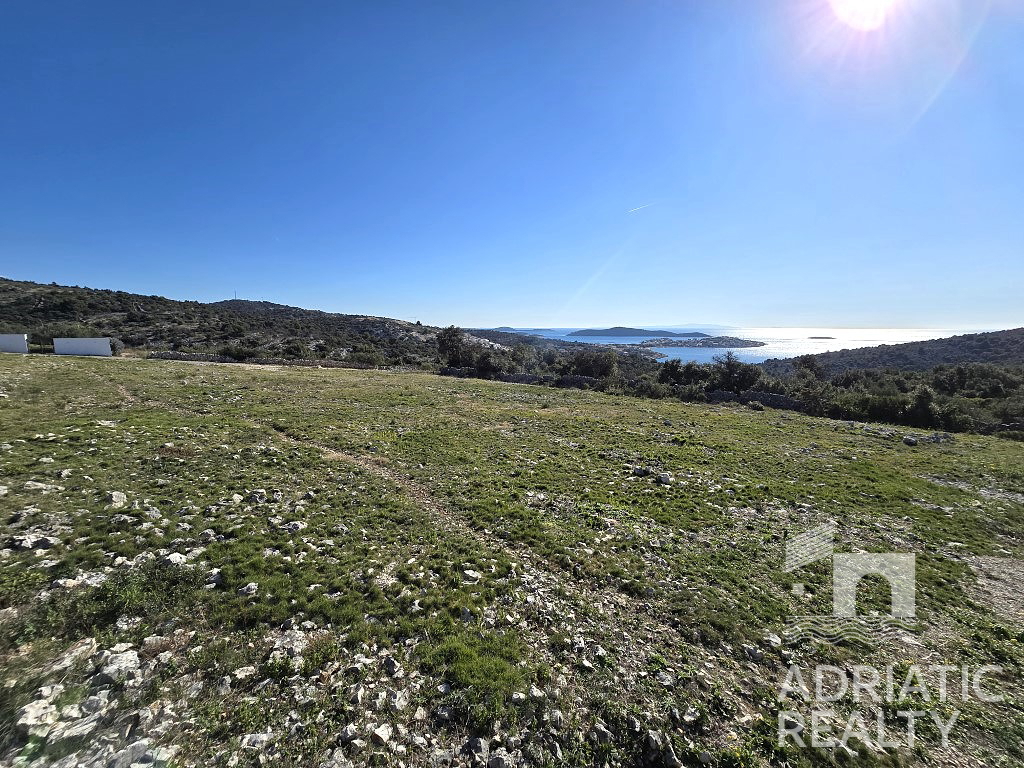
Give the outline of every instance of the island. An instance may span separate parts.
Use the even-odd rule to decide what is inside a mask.
[[[705,335],[702,339],[683,339],[667,337],[662,338],[646,339],[633,345],[644,348],[671,347],[702,348],[744,348],[765,346],[764,342],[728,336],[719,336],[713,337]]]
[[[829,336],[809,336],[808,339],[817,340],[832,340],[836,338],[837,337]]]
[[[672,338],[708,338],[708,334],[697,332],[674,332],[662,330],[650,330],[618,326],[604,329],[584,329],[571,332],[567,336],[584,337],[649,337]]]

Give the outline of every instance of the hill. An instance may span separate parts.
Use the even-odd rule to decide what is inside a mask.
[[[222,354],[239,359],[258,358],[310,358],[366,364],[418,365],[437,358],[436,335],[439,329],[390,318],[322,312],[261,301],[235,300],[205,303],[74,286],[48,285],[0,278],[0,332],[28,332],[36,343],[46,343],[54,336],[100,335],[118,338],[129,348]]]
[[[388,372],[6,355],[0,366],[0,764],[52,766],[430,766],[768,767],[1020,765],[1024,759],[1019,687],[1024,651],[1019,595],[1024,584],[1024,445],[990,438],[919,433],[913,446],[895,429],[764,411]],[[778,745],[777,724],[812,720],[798,689],[780,702],[780,688],[795,666],[812,689],[815,668],[893,670],[897,688],[918,664],[933,700],[913,692],[879,709],[887,742],[908,740],[898,708],[951,714],[934,703],[936,663],[985,670],[982,689],[1006,700],[950,702],[960,713],[944,749],[929,715],[918,720],[916,748],[899,750],[880,742],[876,722],[850,745],[861,757],[836,760],[837,750]],[[787,539],[832,521],[838,552],[902,552],[916,555],[916,619],[905,629],[876,634],[868,622],[855,636],[804,633],[793,617],[832,616],[832,569],[826,562],[783,571]],[[858,592],[859,612],[889,611],[888,585],[867,579]],[[838,735],[858,705],[850,695],[828,705]]]
[[[660,330],[650,330],[618,326],[604,329],[584,329],[571,332],[567,336],[584,337],[661,337],[684,338],[698,338],[707,337],[708,334],[697,332],[675,332]]]
[[[826,373],[835,374],[854,369],[892,368],[911,371],[923,371],[942,365],[965,363],[989,363],[1007,365],[1024,365],[1024,327],[1010,330],[960,335],[947,338],[822,353],[808,356],[817,362]],[[790,375],[794,370],[793,360],[772,359],[759,364],[770,375]]]

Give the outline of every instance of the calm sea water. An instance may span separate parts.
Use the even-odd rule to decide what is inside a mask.
[[[766,346],[732,349],[743,362],[756,363],[772,358],[787,358],[822,352],[941,338],[977,331],[956,329],[846,328],[711,328],[664,326],[658,329],[679,332],[702,332],[714,336],[724,335],[764,342]],[[516,329],[553,339],[601,344],[634,343],[643,339],[636,337],[575,337],[567,335],[575,328],[557,328],[553,329]],[[656,349],[669,357],[686,361],[709,362],[716,356],[724,353],[725,349],[668,347]]]

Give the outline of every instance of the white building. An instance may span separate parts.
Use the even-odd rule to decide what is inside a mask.
[[[27,334],[0,334],[0,352],[19,353],[28,353],[28,339]]]
[[[99,338],[54,338],[54,353],[58,355],[112,356],[111,340],[108,336]]]

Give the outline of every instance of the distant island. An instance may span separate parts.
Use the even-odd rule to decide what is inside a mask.
[[[832,340],[836,338],[837,337],[829,336],[809,336],[808,339],[817,340]]]
[[[744,348],[765,346],[765,342],[744,339],[728,336],[717,336],[713,337],[702,334],[703,338],[695,339],[684,339],[665,337],[661,338],[647,339],[634,345],[645,348],[669,347],[698,348]]]
[[[661,330],[650,330],[618,326],[604,329],[584,329],[571,332],[567,336],[584,337],[649,337],[672,338],[709,338],[708,334],[697,332],[688,332],[680,333]]]

